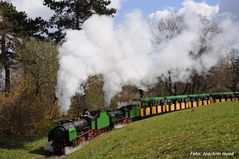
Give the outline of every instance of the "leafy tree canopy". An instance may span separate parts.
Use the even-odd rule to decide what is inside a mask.
[[[28,18],[26,13],[24,12],[18,12],[15,7],[11,4],[6,2],[0,1],[0,13],[1,17],[0,26],[0,31],[1,37],[0,35],[1,43],[0,64],[4,67],[5,77],[5,91],[8,92],[10,91],[10,70],[11,66],[15,64],[17,60],[17,55],[15,52],[15,48],[20,44],[22,40],[20,39],[23,37],[31,37],[44,38],[44,35],[42,33],[47,31],[46,28],[47,22],[45,21],[40,17],[39,17],[35,19]]]
[[[59,42],[65,37],[64,32],[63,34],[64,29],[75,29],[79,30],[81,29],[81,25],[90,17],[94,14],[105,15],[112,15],[116,13],[116,9],[107,7],[112,2],[108,0],[63,0],[59,1],[51,0],[44,0],[44,5],[48,6],[51,9],[55,11],[55,14],[51,17],[50,22],[51,26],[53,27],[57,27],[57,31],[53,33],[50,33],[49,36],[57,42]]]
[[[17,11],[15,7],[11,4],[6,2],[1,1],[0,4],[0,11],[3,18],[2,24],[1,25],[1,29],[5,31],[5,32],[9,34],[10,33],[19,36],[30,36],[39,37],[43,38],[41,34],[47,31],[46,26],[47,26],[47,22],[45,21],[40,17],[34,18],[36,19],[28,18],[26,13]]]

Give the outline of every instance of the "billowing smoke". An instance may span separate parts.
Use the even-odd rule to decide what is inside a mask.
[[[230,20],[230,16],[218,14],[218,6],[210,6],[205,3],[199,3],[188,0],[183,2],[183,7],[178,10],[164,10],[153,13],[147,18],[144,18],[138,9],[126,15],[122,22],[116,24],[113,18],[104,16],[93,16],[88,20],[84,24],[81,31],[71,30],[67,31],[65,42],[59,49],[60,52],[59,57],[60,69],[58,73],[58,81],[56,94],[62,107],[62,111],[68,110],[71,103],[71,97],[77,94],[84,94],[84,85],[86,84],[88,77],[99,74],[103,76],[104,83],[103,90],[105,94],[105,100],[108,105],[112,97],[119,93],[124,85],[133,85],[144,90],[158,82],[158,78],[170,71],[177,75],[175,79],[179,81],[185,80],[189,77],[191,70],[204,71],[216,64],[220,56],[229,52],[231,48],[238,48],[238,39],[239,33],[238,24]]]

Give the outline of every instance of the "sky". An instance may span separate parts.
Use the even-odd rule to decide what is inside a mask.
[[[184,0],[113,0],[111,1],[116,1],[116,4],[118,1],[122,1],[122,4],[116,16],[115,15],[116,20],[121,20],[123,16],[131,11],[136,9],[141,10],[142,14],[146,16],[155,11],[169,8],[174,9],[180,8],[183,1]],[[53,12],[48,8],[42,5],[42,0],[11,0],[12,3],[16,6],[17,10],[24,11],[31,17],[36,18],[34,17],[40,16],[44,18],[44,19],[48,19],[52,14]],[[219,0],[196,0],[194,1],[202,2],[202,1],[206,2],[211,5],[217,5],[219,2]],[[233,0],[236,1],[238,0]]]
[[[124,2],[122,4],[121,8],[118,13],[119,19],[124,15],[131,11],[136,9],[140,9],[144,16],[146,16],[155,11],[165,9],[177,9],[181,7],[183,0],[124,0]],[[194,1],[203,2],[201,1],[206,2],[211,5],[217,5],[219,2],[219,0],[196,0]]]
[[[152,13],[158,10],[169,9],[174,9],[176,10],[182,7],[182,2],[185,0],[111,0],[113,4],[113,6],[117,6],[118,10],[116,15],[115,17],[116,21],[121,21],[122,18],[128,13],[134,10],[140,10],[142,14],[146,17]],[[28,15],[30,17],[34,18],[40,16],[44,18],[45,19],[49,19],[53,13],[48,7],[44,6],[43,5],[43,0],[7,0],[5,1],[10,1],[16,6],[17,10],[21,11],[25,11]],[[237,15],[239,15],[239,11],[238,8],[239,4],[239,0],[195,0],[193,1],[200,2],[205,2],[210,5],[219,5],[219,12],[224,12],[229,10],[233,12]],[[60,0],[55,0],[58,1]]]

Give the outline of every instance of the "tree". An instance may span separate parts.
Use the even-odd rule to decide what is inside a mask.
[[[51,26],[53,27],[57,27],[57,31],[52,33],[49,33],[50,38],[51,38],[57,42],[60,42],[64,37],[65,36],[64,31],[66,29],[74,29],[79,30],[81,29],[81,25],[90,17],[94,14],[105,15],[113,15],[116,11],[116,9],[106,7],[111,3],[109,0],[63,0],[59,1],[51,0],[44,0],[44,5],[48,6],[51,9],[55,11],[55,14],[51,17],[50,22]]]
[[[160,19],[157,24],[156,31],[155,29],[156,33],[155,32],[157,43],[159,43],[163,42],[168,41],[182,33],[182,32],[186,27],[186,25],[182,15],[178,15],[174,12],[170,12],[172,13],[168,16],[160,18]],[[159,35],[161,36],[158,36]]]
[[[23,41],[23,45],[17,47],[16,51],[19,57],[18,58],[19,62],[18,67],[17,77],[13,76],[15,77],[17,82],[14,82],[14,78],[12,78],[12,91],[6,96],[0,93],[0,126],[2,130],[0,128],[0,135],[3,134],[3,136],[18,136],[33,135],[40,134],[42,130],[46,130],[50,125],[50,121],[55,119],[60,116],[60,110],[57,104],[55,96],[55,88],[57,79],[58,61],[57,57],[58,53],[57,47],[55,44],[44,41],[37,40],[33,38],[29,39]]]
[[[96,75],[88,78],[87,85],[84,86],[85,94],[83,95],[75,95],[72,100],[72,104],[70,109],[68,113],[69,116],[74,117],[78,117],[87,110],[88,111],[93,111],[101,109],[104,107],[104,94],[102,90],[103,88],[103,77],[100,75]]]
[[[230,55],[229,56],[229,66],[228,68],[230,80],[231,85],[230,88],[233,91],[239,91],[239,51],[234,49],[233,49]]]
[[[39,97],[43,99],[46,107],[46,109],[50,109],[49,114],[50,112],[50,118],[52,117],[53,109],[54,105],[56,104],[55,93],[55,88],[57,79],[58,61],[57,57],[58,53],[57,47],[55,44],[34,39],[30,39],[21,46],[17,48],[16,52],[17,51],[19,55],[20,66],[22,67],[23,71],[23,76],[31,90],[32,94],[32,97]]]
[[[170,96],[175,95],[177,94],[176,85],[177,84],[172,81],[172,76],[171,71],[168,71],[168,78],[165,78],[165,87],[166,89],[169,93],[169,95],[172,95]]]
[[[111,100],[110,108],[112,108],[112,109],[117,107],[121,104],[124,105],[128,103],[132,102],[137,99],[141,97],[140,96],[139,92],[145,93],[142,91],[144,90],[139,90],[137,87],[128,85],[125,85],[122,89],[122,90],[118,95],[114,96]]]
[[[21,42],[20,38],[23,36],[32,36],[40,38],[42,38],[41,33],[46,31],[45,26],[46,28],[46,22],[39,17],[34,20],[30,18],[28,18],[25,12],[18,12],[15,7],[11,4],[6,2],[1,1],[0,4],[0,16],[1,42],[1,47],[0,62],[4,68],[5,76],[5,91],[8,92],[10,91],[10,80],[11,66],[15,64],[17,60],[17,55],[15,51],[16,46],[20,44]]]
[[[214,77],[210,76],[210,73],[202,71],[200,74],[198,71],[194,70],[191,72],[190,78],[190,82],[188,83],[187,84],[187,91],[184,92],[190,94],[201,93],[210,92],[210,90],[212,87],[212,81],[208,79],[212,78]]]

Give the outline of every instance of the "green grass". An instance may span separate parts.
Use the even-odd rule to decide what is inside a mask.
[[[47,137],[30,142],[26,142],[22,140],[20,141],[16,141],[6,142],[0,141],[0,159],[30,159],[34,158],[34,159],[38,158],[42,158],[48,153],[44,152],[44,151],[42,147],[43,146],[47,143]]]
[[[98,158],[107,159],[150,158],[190,158],[190,152],[204,152],[235,152],[236,156],[230,158],[239,158],[239,102],[229,102],[225,103],[213,104],[208,106],[191,109],[160,115],[126,125],[124,128],[115,130],[101,135],[96,138],[79,150],[70,155],[65,157],[69,159],[79,159]],[[17,142],[13,145],[9,143],[3,144],[0,140],[0,159],[19,159],[44,158],[45,152],[40,148],[47,143],[46,137],[32,142]],[[206,157],[192,157],[198,159]],[[215,158],[222,158],[221,157],[213,157]]]
[[[226,103],[213,104],[208,106],[185,110],[166,114],[150,118],[129,124],[123,128],[115,130],[109,133],[103,134],[92,141],[80,150],[66,157],[70,159],[85,159],[92,158],[107,159],[148,158],[190,158],[190,152],[235,152],[236,156],[230,158],[239,158],[239,102],[230,102]],[[205,157],[208,158],[223,158],[220,156],[215,156],[213,157]],[[201,156],[192,158],[206,158]]]

